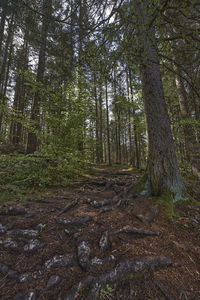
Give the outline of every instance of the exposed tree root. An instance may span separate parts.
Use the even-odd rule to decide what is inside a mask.
[[[99,295],[100,289],[108,284],[118,283],[124,280],[127,280],[135,276],[135,274],[140,273],[147,269],[151,267],[156,268],[160,268],[172,265],[171,259],[166,257],[148,257],[146,258],[140,258],[132,260],[126,260],[120,263],[113,269],[108,272],[97,277],[93,277],[89,276],[84,279],[72,288],[65,297],[60,299],[67,300],[72,300],[81,299],[90,300],[94,300],[98,299]],[[85,295],[83,298],[83,294]]]
[[[77,205],[79,200],[79,198],[76,198],[75,200],[65,206],[64,209],[59,212],[55,217],[56,219],[58,217],[62,214],[66,212]]]
[[[90,216],[83,218],[66,219],[57,218],[56,221],[60,224],[66,227],[75,226],[85,226],[87,222],[91,221],[94,218]]]
[[[119,198],[122,198],[126,195],[134,188],[134,184],[130,184],[129,186],[125,188],[117,195],[112,199],[115,200],[117,201]]]
[[[103,208],[98,212],[96,216],[98,216],[104,213],[108,212],[113,211],[118,208],[116,205],[115,207]]]
[[[115,234],[124,233],[128,234],[132,234],[136,236],[157,236],[161,235],[161,232],[149,231],[142,228],[138,228],[140,229],[134,227],[126,226],[124,227],[118,231],[115,232]]]
[[[161,205],[157,204],[149,210],[145,215],[137,215],[137,218],[141,220],[145,225],[150,226],[153,221],[158,215],[160,211],[160,206]]]
[[[80,242],[77,248],[78,252],[78,254],[77,254],[80,267],[85,271],[87,271],[88,267],[89,260],[91,251],[86,241],[82,241],[81,244]]]
[[[173,296],[164,288],[162,287],[160,283],[156,281],[155,283],[156,285],[165,297],[167,300],[175,300]]]
[[[89,201],[90,205],[95,208],[103,207],[104,206],[111,205],[116,202],[116,201],[112,199],[110,200],[106,199],[104,200],[98,201],[98,203],[95,199],[94,201]]]

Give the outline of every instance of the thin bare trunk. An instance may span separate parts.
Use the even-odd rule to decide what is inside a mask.
[[[109,113],[108,98],[108,87],[107,80],[105,81],[106,93],[106,109],[107,125],[107,143],[108,159],[108,163],[110,167],[111,164],[111,158],[110,143],[110,136],[109,121]]]
[[[48,17],[51,13],[51,1],[47,0],[43,0],[43,12],[44,12],[42,24],[41,43],[39,53],[39,58],[36,81],[39,83],[43,83],[44,76],[45,70],[46,50],[47,40],[47,36],[49,25],[49,17]],[[40,91],[38,90],[35,94],[33,102],[32,110],[31,115],[31,121],[33,124],[33,131],[28,133],[28,136],[26,152],[27,154],[32,153],[33,153],[37,150],[38,144],[38,140],[37,136],[40,128]]]
[[[176,71],[175,76],[175,80],[177,91],[178,98],[179,102],[180,112],[182,120],[186,122],[184,123],[183,124],[183,129],[185,141],[185,145],[187,157],[191,165],[192,171],[194,175],[200,179],[200,148],[196,138],[194,130],[191,124],[187,121],[190,117],[188,104],[187,95],[182,79],[179,75],[181,71],[178,67],[175,67]]]

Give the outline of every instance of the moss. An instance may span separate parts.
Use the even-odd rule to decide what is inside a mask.
[[[161,195],[156,202],[157,203],[159,203],[164,210],[168,215],[170,218],[174,218],[179,216],[177,212],[176,211],[175,206],[173,202],[174,196],[172,192],[168,190],[164,190]]]
[[[151,192],[150,194],[150,188],[147,174],[145,173],[141,178],[136,184],[134,190],[137,194],[140,194],[144,196],[150,196]]]
[[[142,279],[143,278],[146,272],[146,269],[138,273],[134,273],[134,272],[127,274],[123,279],[123,280],[127,280]]]
[[[200,206],[200,202],[196,200],[192,197],[186,192],[184,193],[186,200],[184,201],[178,201],[177,200],[176,205],[186,204],[187,205],[191,205],[191,204],[195,205]]]

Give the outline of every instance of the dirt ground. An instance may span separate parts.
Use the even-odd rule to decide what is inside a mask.
[[[23,203],[19,198],[0,207],[0,299],[37,299],[41,300],[72,299],[133,299],[137,300],[152,299],[165,299],[194,300],[200,300],[200,207],[193,205],[182,205],[177,208],[179,218],[170,219],[162,209],[151,224],[144,223],[141,216],[145,216],[155,205],[157,198],[132,195],[132,186],[141,176],[138,172],[115,168],[106,168],[100,167],[94,176],[82,182],[76,183],[66,188],[47,193],[43,196],[27,196]],[[119,274],[118,278],[99,288],[98,296],[88,296],[90,289],[88,284],[81,292],[77,284],[89,276],[96,279],[105,278],[109,272],[125,261],[141,260],[150,257],[165,257],[171,259],[172,263],[166,266],[146,267],[142,271],[123,274]],[[140,234],[135,231],[139,229],[145,230],[153,234]],[[66,212],[61,212],[69,203],[74,203]],[[23,229],[36,231],[24,232]],[[111,200],[110,204],[103,200]],[[135,229],[127,232],[127,228]]]

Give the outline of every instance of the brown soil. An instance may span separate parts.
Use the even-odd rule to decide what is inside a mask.
[[[136,217],[140,214],[144,215],[155,203],[155,197],[133,197],[127,195],[128,201],[114,210],[95,216],[103,207],[95,208],[88,203],[89,199],[99,201],[106,199],[111,199],[130,184],[136,182],[141,175],[137,172],[120,169],[103,167],[98,170],[96,176],[84,182],[76,184],[65,189],[61,189],[48,194],[44,198],[29,196],[23,203],[16,199],[12,204],[13,207],[25,207],[29,213],[21,216],[0,216],[0,224],[15,229],[35,229],[38,224],[43,224],[37,239],[46,243],[44,247],[31,254],[20,253],[0,248],[0,262],[8,266],[19,273],[34,272],[48,260],[57,255],[73,254],[77,259],[77,245],[74,237],[74,233],[79,233],[82,239],[87,242],[91,250],[91,258],[97,257],[102,259],[112,255],[116,258],[116,262],[109,262],[102,266],[90,266],[87,271],[83,271],[77,262],[73,267],[57,267],[46,270],[41,277],[26,283],[20,283],[15,279],[8,279],[6,275],[0,275],[0,300],[13,299],[18,293],[25,294],[32,290],[38,291],[38,300],[58,299],[64,295],[76,284],[89,275],[98,276],[111,270],[121,260],[140,257],[157,256],[164,256],[172,259],[173,265],[156,270],[149,269],[141,274],[129,277],[108,287],[102,288],[99,299],[133,299],[137,300],[152,299],[166,299],[195,300],[200,299],[200,241],[199,237],[200,221],[200,207],[193,205],[182,205],[177,208],[180,217],[172,220],[161,210],[150,228]],[[75,226],[68,228],[69,236],[64,231],[64,227],[57,223],[55,217],[65,206],[77,198],[81,199],[77,205],[59,217],[65,219],[82,218],[88,216],[93,216],[92,220],[87,222],[85,226]],[[135,237],[125,233],[117,234],[112,234],[127,225],[152,231],[163,232],[158,236]],[[109,231],[111,247],[105,251],[100,250],[99,241],[104,231]],[[46,289],[47,282],[52,275],[59,275],[61,279],[59,284],[50,290]],[[0,211],[12,205],[9,203],[0,208]],[[0,240],[8,236],[4,234],[0,236]],[[19,245],[25,241],[19,238]],[[84,294],[78,299],[85,299]],[[110,185],[113,181],[117,185]]]

